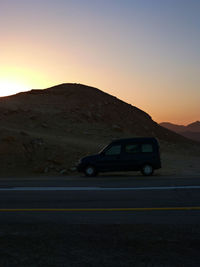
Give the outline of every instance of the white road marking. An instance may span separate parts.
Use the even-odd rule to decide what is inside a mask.
[[[189,189],[200,189],[200,186],[196,185],[198,186],[167,186],[143,187],[124,187],[119,188],[119,187],[114,188],[104,187],[3,187],[1,188],[0,186],[0,191],[135,191],[154,190],[164,190]]]

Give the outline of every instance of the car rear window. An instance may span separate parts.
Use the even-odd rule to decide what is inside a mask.
[[[142,144],[142,152],[145,153],[149,153],[153,152],[153,145],[151,144]]]

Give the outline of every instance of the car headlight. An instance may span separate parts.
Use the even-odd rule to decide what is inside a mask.
[[[78,165],[82,163],[82,159],[79,159],[76,163],[76,165]]]

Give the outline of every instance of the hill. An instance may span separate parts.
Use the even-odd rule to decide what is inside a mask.
[[[162,146],[165,145],[167,149],[175,144],[182,146],[194,146],[195,143],[169,130],[162,127],[152,120],[150,116],[145,112],[114,97],[96,88],[91,87],[79,84],[62,84],[43,90],[34,90],[17,94],[12,96],[0,98],[0,119],[1,123],[0,140],[1,175],[15,174],[54,173],[67,173],[69,168],[83,155],[97,151],[110,141],[115,138],[139,136],[154,136],[158,138]]]
[[[191,123],[186,126],[182,125],[178,125],[167,122],[160,123],[161,126],[173,131],[180,134],[181,135],[185,137],[193,140],[198,141],[200,142],[200,121],[198,121]]]

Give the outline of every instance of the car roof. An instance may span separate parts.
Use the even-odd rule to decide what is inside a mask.
[[[132,138],[128,138],[116,139],[111,142],[112,143],[123,143],[136,142],[140,143],[145,142],[158,143],[156,138],[152,137],[136,137]]]

